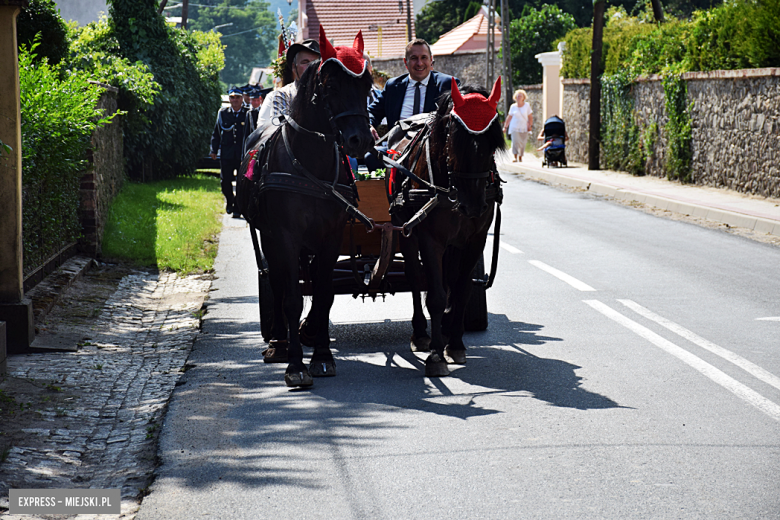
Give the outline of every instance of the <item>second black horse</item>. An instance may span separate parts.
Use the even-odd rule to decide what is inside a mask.
[[[464,87],[464,96],[453,81],[451,94],[443,93],[438,102],[439,107],[429,126],[429,136],[414,141],[407,156],[414,165],[411,170],[420,178],[429,182],[427,189],[407,179],[404,187],[399,187],[391,210],[395,225],[415,223],[422,217],[409,236],[401,238],[400,245],[404,257],[407,279],[412,288],[414,306],[412,348],[418,351],[432,351],[426,361],[426,377],[449,376],[447,361],[462,365],[466,360],[466,348],[463,343],[464,313],[473,282],[472,271],[482,255],[497,203],[501,203],[501,188],[494,158],[495,153],[506,148],[496,109],[500,96],[500,77],[490,93],[479,87]],[[427,321],[423,313],[420,294],[427,285],[427,306],[431,320],[431,337],[426,334]],[[439,199],[433,209],[419,211],[422,204],[430,202],[431,198]]]

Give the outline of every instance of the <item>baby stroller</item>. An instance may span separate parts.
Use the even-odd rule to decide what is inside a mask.
[[[542,134],[545,146],[542,166],[555,167],[567,166],[567,162],[565,154],[565,143],[566,135],[565,122],[557,116],[552,116],[545,122]]]

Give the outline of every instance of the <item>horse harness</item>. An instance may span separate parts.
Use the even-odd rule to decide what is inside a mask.
[[[454,170],[447,170],[449,185],[446,189],[435,185],[430,154],[430,140],[433,122],[433,118],[429,118],[403,149],[397,160],[383,155],[384,163],[406,177],[399,188],[389,194],[391,214],[402,211],[405,207],[418,210],[401,228],[404,236],[410,236],[412,229],[426,218],[434,208],[440,204],[444,208],[453,209],[457,201],[457,190],[452,183],[453,177],[471,179],[491,178],[486,187],[486,203],[497,203],[493,237],[493,247],[490,273],[481,280],[472,280],[476,283],[484,284],[486,290],[492,286],[497,272],[497,263],[500,243],[501,207],[503,200],[502,180],[499,175],[494,161],[490,170],[479,172],[465,172]],[[422,179],[413,173],[424,150],[425,151],[429,182]],[[425,188],[415,189],[410,185],[414,182]],[[451,118],[447,125],[447,133],[449,136]]]

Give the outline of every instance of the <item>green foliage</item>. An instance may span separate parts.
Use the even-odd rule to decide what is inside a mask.
[[[462,23],[465,14],[470,4],[471,0],[442,0],[434,2],[428,2],[416,17],[415,22],[415,33],[417,37],[425,40],[430,44],[435,43],[441,35],[451,30]]]
[[[477,15],[480,10],[483,3],[472,0],[468,5],[464,13],[462,23],[464,23],[472,18]]]
[[[636,16],[628,16],[625,11],[613,8],[609,9],[607,23],[604,29],[602,63],[605,74],[612,75],[628,68],[633,75],[679,73],[691,71],[726,70],[745,68],[780,66],[780,0],[731,0],[709,10],[696,12],[691,21],[679,20],[669,16],[664,24],[653,23],[646,8]],[[592,44],[592,32],[590,28],[572,30],[563,38],[566,43],[562,73],[565,78],[582,78],[590,76],[590,52]]]
[[[692,151],[691,147],[692,133],[690,114],[693,104],[687,104],[687,85],[680,75],[670,75],[664,77],[663,84],[665,99],[665,107],[668,120],[665,129],[668,145],[665,167],[667,178],[687,182],[691,181],[691,169]]]
[[[252,67],[267,66],[276,56],[279,25],[276,15],[269,11],[267,2],[260,0],[203,0],[189,7],[188,29],[211,32],[213,27],[229,23],[233,25],[216,29],[221,33],[224,46],[224,66],[220,75],[221,80],[230,85],[242,85],[248,82]],[[178,15],[178,9],[170,12]]]
[[[147,65],[140,61],[132,63],[126,58],[120,56],[119,44],[112,35],[111,28],[107,18],[102,17],[99,21],[90,23],[86,26],[73,28],[71,36],[70,56],[67,64],[71,70],[82,72],[94,80],[119,88],[118,103],[119,108],[128,113],[130,118],[143,118],[144,111],[153,105],[155,97],[160,92],[160,86],[155,80]]]
[[[124,140],[128,174],[132,178],[141,179],[164,178],[193,172],[198,158],[207,153],[209,137],[220,102],[221,90],[216,72],[220,62],[219,54],[220,48],[213,38],[206,35],[196,35],[168,26],[158,13],[156,0],[110,0],[109,37],[103,42],[111,47],[116,42],[119,55],[132,63],[142,62],[152,73],[159,90],[151,105],[142,112],[128,114],[124,121]],[[198,41],[205,41],[208,45],[205,49]]]
[[[23,196],[23,240],[25,272],[29,271],[62,247],[78,238],[81,230],[78,214],[80,201],[79,182],[87,166],[86,153],[92,134],[97,127],[110,121],[115,116],[103,117],[95,108],[101,94],[101,88],[88,82],[86,75],[65,72],[58,66],[49,65],[47,58],[35,59],[36,43],[30,51],[24,45],[19,54],[19,66],[21,111]]]
[[[780,66],[780,0],[734,0],[725,3],[714,9],[696,13],[692,22],[687,48],[693,70],[725,70],[756,67],[773,67]]]
[[[221,229],[222,197],[218,179],[212,176],[197,175],[190,177],[146,183],[126,183],[111,206],[104,236],[103,251],[106,257],[127,260],[140,265],[153,265],[161,269],[175,270],[181,274],[212,270],[217,248],[214,239]]]
[[[601,162],[608,169],[626,171],[636,175],[644,173],[644,160],[641,144],[641,133],[635,120],[633,96],[631,94],[631,83],[630,76],[626,73],[602,77],[601,128]]]
[[[514,20],[510,23],[510,39],[512,54],[512,61],[513,81],[515,85],[540,83],[542,79],[542,68],[534,55],[555,50],[555,41],[561,38],[576,27],[573,16],[562,11],[557,7],[550,5],[544,5],[541,9],[527,8],[521,18]]]
[[[41,38],[36,53],[38,59],[47,58],[50,64],[57,65],[68,53],[67,27],[61,16],[54,0],[29,0],[28,6],[22,8],[17,18],[17,40],[19,47],[26,46],[29,50],[35,39],[36,35],[41,34]]]

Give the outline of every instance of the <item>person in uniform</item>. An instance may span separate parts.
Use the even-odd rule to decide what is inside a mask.
[[[244,143],[243,152],[246,153],[246,143],[249,136],[257,127],[259,112],[260,108],[265,97],[272,89],[263,89],[258,85],[252,89],[250,96],[250,101],[251,109],[247,112],[245,124]]]
[[[222,192],[226,199],[226,213],[233,213],[233,218],[240,218],[240,213],[234,207],[234,199],[233,184],[237,170],[239,170],[243,153],[243,146],[245,131],[247,110],[243,105],[243,97],[240,87],[231,87],[228,92],[230,105],[219,110],[211,141],[211,159],[217,159],[217,151],[221,150],[220,156],[221,184]]]
[[[253,87],[248,84],[237,88],[239,88],[242,94],[242,105],[248,109],[251,108],[250,99],[250,94],[253,88]]]

